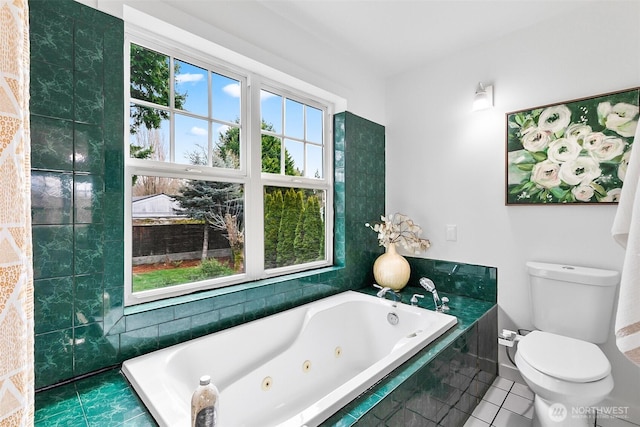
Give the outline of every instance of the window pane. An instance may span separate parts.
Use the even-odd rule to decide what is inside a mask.
[[[168,56],[131,43],[130,60],[130,94],[132,98],[152,102],[164,106],[169,106],[170,87],[169,76],[170,78],[169,61]]]
[[[285,154],[292,163],[291,169],[286,170],[286,175],[302,176],[304,171],[304,144],[296,141],[285,139],[285,147],[286,151]]]
[[[268,173],[281,174],[281,139],[270,135],[266,135],[262,134],[262,172]],[[293,162],[289,162],[289,168],[293,166]],[[285,163],[285,168],[288,166]]]
[[[243,212],[244,198],[242,185],[200,180],[191,180],[150,176],[138,176],[134,181],[132,192],[132,259],[133,293],[137,292],[244,273],[244,216]]]
[[[305,139],[308,141],[317,143],[322,145],[323,127],[323,112],[320,110],[312,107],[306,106],[306,135]]]
[[[212,100],[213,118],[219,120],[236,123],[240,123],[240,106],[241,86],[239,81],[221,75],[216,73],[212,73]]]
[[[174,98],[175,108],[187,111],[204,116],[208,116],[207,75],[207,70],[176,59],[174,63],[175,93]]]
[[[168,111],[131,104],[130,109],[130,158],[148,159],[158,161],[169,161],[170,133],[170,123],[169,125],[170,114]]]
[[[213,132],[217,137],[214,150],[213,166],[225,168],[238,169],[240,166],[240,130],[238,127],[213,123]]]
[[[278,134],[282,134],[282,97],[261,89],[261,111],[262,129],[270,131]]]
[[[183,164],[204,165],[208,165],[208,121],[194,118],[178,114],[175,114],[175,155],[174,162]]]
[[[303,108],[303,104],[287,99],[286,98],[285,107],[285,136],[303,139],[304,137]]]
[[[322,147],[311,144],[306,145],[307,152],[305,176],[309,178],[323,178],[323,151]]]
[[[326,259],[324,239],[325,233],[325,192],[318,190],[272,187],[266,187],[264,191],[264,247],[265,269],[288,266],[322,260]]]

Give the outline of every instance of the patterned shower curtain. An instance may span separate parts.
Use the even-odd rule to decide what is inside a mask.
[[[0,426],[33,426],[34,376],[34,344],[32,246],[30,211],[30,143],[29,120],[29,36],[27,0],[0,0]]]

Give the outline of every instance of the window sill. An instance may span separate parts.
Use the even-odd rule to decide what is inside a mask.
[[[254,281],[211,290],[198,292],[191,294],[168,298],[126,307],[124,309],[125,316],[159,309],[211,298],[219,296],[275,284],[297,279],[301,279],[316,275],[338,271],[344,268],[340,266],[331,266],[297,273]]]

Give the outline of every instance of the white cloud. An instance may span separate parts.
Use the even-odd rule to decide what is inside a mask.
[[[206,136],[208,133],[206,129],[195,126],[193,127],[192,127],[189,133],[192,135],[201,136]]]
[[[260,95],[261,101],[264,100],[271,98],[275,96],[277,96],[276,95],[270,92],[263,90],[261,90],[261,94]]]
[[[240,85],[236,83],[232,83],[223,87],[223,92],[230,96],[235,98],[239,98],[240,96]]]
[[[231,128],[227,125],[222,125],[218,127],[218,132],[221,136],[226,134],[226,132]]]
[[[177,83],[197,83],[203,80],[205,76],[203,74],[185,73],[184,74],[180,74],[175,76],[175,79]]]

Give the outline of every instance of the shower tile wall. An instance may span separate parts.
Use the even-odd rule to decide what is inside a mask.
[[[123,260],[122,227],[123,186],[122,177],[123,102],[122,22],[104,14],[71,1],[51,2],[31,0],[30,7],[31,69],[32,209],[34,274],[36,386],[39,387],[116,363],[118,351],[103,331],[110,329],[111,309],[122,311],[121,295],[122,273],[114,274],[107,269],[115,259]]]
[[[335,264],[344,268],[309,276],[299,275],[285,281],[272,280],[260,287],[240,286],[217,292],[216,296],[125,315],[123,304],[124,260],[124,234],[123,155],[124,141],[123,22],[72,0],[30,0],[31,74],[32,195],[35,295],[35,328],[36,388],[42,388],[79,375],[116,364],[128,358],[283,310],[347,289],[357,289],[372,282],[370,265],[381,252],[374,235],[362,225],[384,213],[384,127],[347,112],[334,116],[335,162]]]

